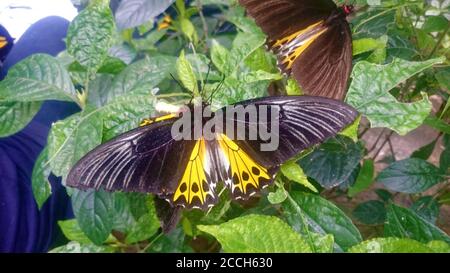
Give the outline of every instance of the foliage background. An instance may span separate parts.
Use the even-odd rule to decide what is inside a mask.
[[[222,194],[220,203],[206,214],[199,211],[186,211],[176,230],[169,234],[162,234],[151,195],[81,191],[68,188],[76,219],[58,222],[67,240],[51,252],[379,252],[450,252],[449,221],[450,189],[449,185],[450,149],[449,101],[450,89],[450,72],[449,1],[359,0],[357,13],[351,20],[354,43],[354,66],[351,85],[345,101],[360,111],[362,117],[340,135],[286,163],[277,177],[276,183],[260,196],[244,203],[231,202],[226,192]],[[264,49],[265,36],[234,0],[215,0],[173,1],[136,0],[122,1],[111,10],[108,0],[78,0],[73,3],[84,8],[71,24],[66,41],[67,51],[56,57],[40,54],[29,57],[11,69],[6,79],[0,83],[0,136],[8,136],[22,129],[37,112],[43,101],[50,100],[72,101],[79,105],[81,111],[66,119],[53,124],[46,147],[39,157],[33,172],[33,190],[37,204],[41,207],[51,193],[48,177],[51,173],[64,179],[73,164],[91,149],[120,133],[136,127],[143,118],[157,115],[155,106],[162,103],[183,104],[191,98],[169,77],[170,72],[178,78],[186,88],[198,94],[198,81],[209,93],[224,78],[224,85],[214,97],[213,106],[218,107],[246,99],[277,93],[293,95],[302,93],[294,81],[283,78],[277,70],[273,56]],[[426,145],[406,155],[396,154],[392,138],[403,139],[413,134],[425,126],[434,132]],[[213,68],[207,82],[205,78],[210,62]],[[165,20],[162,14],[171,15],[171,21]]]

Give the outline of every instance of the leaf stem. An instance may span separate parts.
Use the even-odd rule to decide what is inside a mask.
[[[310,231],[309,230],[308,226],[308,222],[304,215],[303,211],[287,191],[286,190],[287,198],[291,204],[295,207],[297,211],[300,216],[302,223],[303,227],[303,231],[306,235],[308,240],[308,244],[309,244],[313,252],[316,253],[317,251],[313,242],[313,238]]]

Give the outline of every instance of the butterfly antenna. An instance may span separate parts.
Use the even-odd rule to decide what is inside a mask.
[[[215,89],[213,90],[208,98],[208,100],[207,100],[210,105],[212,102],[213,97],[217,91],[221,89],[224,84],[225,79],[225,75],[223,75],[222,79]]]
[[[206,92],[206,88],[205,88],[208,81],[211,69],[211,60],[210,63],[209,63],[207,72],[205,80],[203,83],[200,93],[201,97],[203,98],[204,93]]]
[[[194,94],[193,91],[190,90],[183,86],[183,85],[180,81],[176,79],[172,73],[170,73],[170,75],[175,82],[179,85],[182,90],[188,93],[191,93],[192,94],[191,99],[189,103],[190,104],[191,104],[194,98]]]

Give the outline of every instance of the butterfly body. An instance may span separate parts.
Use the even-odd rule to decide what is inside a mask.
[[[256,22],[268,36],[267,43],[268,48],[277,56],[277,63],[280,71],[289,76],[293,76],[308,95],[323,96],[343,100],[346,91],[352,64],[352,47],[351,32],[346,17],[352,13],[354,9],[352,5],[345,5],[338,7],[330,0],[240,0],[241,5],[245,7],[249,15],[254,18]]]

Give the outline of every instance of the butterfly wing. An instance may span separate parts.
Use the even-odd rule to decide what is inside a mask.
[[[332,10],[336,9],[336,6],[333,1],[329,0],[251,0],[239,0],[240,4],[245,7],[249,15],[254,18],[256,22],[269,37],[269,41],[281,39],[318,22],[327,18]]]
[[[221,128],[225,136],[219,140],[221,150],[225,157],[228,169],[223,178],[230,189],[234,198],[245,199],[261,188],[269,184],[278,170],[279,166],[303,150],[322,142],[335,135],[350,124],[358,115],[356,110],[346,104],[339,101],[325,98],[308,96],[281,96],[279,97],[270,97],[246,101],[235,105],[244,107],[251,106],[256,107],[258,115],[257,129],[255,129],[255,122],[249,119],[249,115],[242,116],[221,114],[226,126],[232,126],[236,129],[240,125],[244,125],[246,138],[238,135],[238,129],[231,134],[225,128]],[[250,132],[263,130],[271,133],[271,139],[259,136],[254,140],[249,140]],[[263,150],[261,144],[270,145],[274,140],[278,145],[272,149]],[[274,123],[278,123],[278,131],[272,130]],[[225,113],[229,110],[223,109],[219,113]],[[260,111],[264,106],[267,111]],[[261,113],[266,113],[264,118]]]
[[[297,0],[271,0],[267,1],[253,0],[240,0],[240,2],[268,36],[268,46],[277,56],[279,69],[288,76],[292,74],[302,87],[306,94],[314,96],[323,96],[342,100],[345,95],[352,64],[351,32],[348,24],[343,14],[339,15],[336,4],[329,0],[309,0],[305,1]]]
[[[175,205],[183,206],[188,208],[199,207],[207,207],[214,203],[216,199],[213,189],[209,183],[213,183],[208,173],[214,173],[214,170],[205,166],[204,142],[197,140],[175,140],[171,134],[171,129],[175,119],[171,119],[158,122],[132,130],[117,137],[112,140],[101,145],[90,152],[79,161],[71,170],[67,179],[67,185],[79,188],[102,188],[109,191],[115,190],[153,193]]]
[[[293,62],[292,69],[293,76],[308,94],[316,96],[323,96],[340,100],[343,100],[348,86],[348,81],[352,67],[352,44],[351,31],[347,21],[344,20],[331,26],[326,32],[321,35]]]

